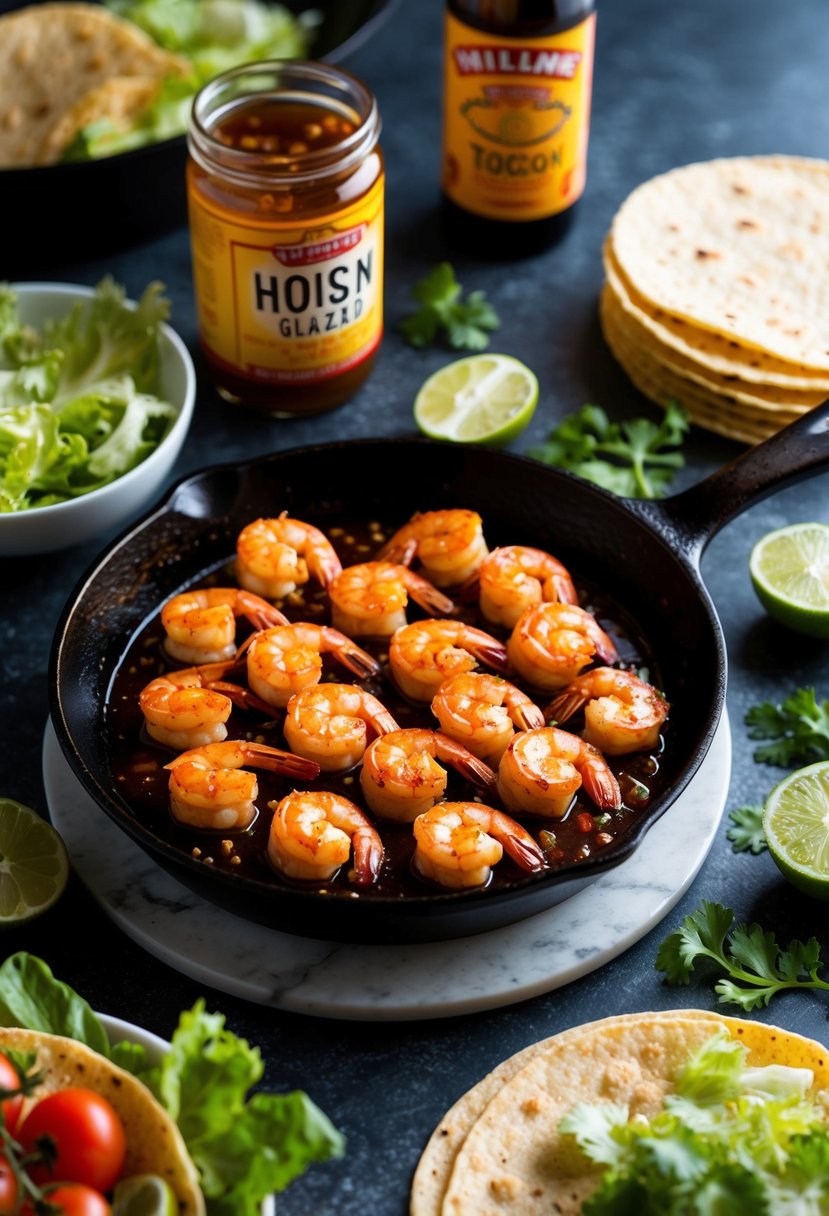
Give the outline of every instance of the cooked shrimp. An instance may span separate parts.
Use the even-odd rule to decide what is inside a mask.
[[[308,686],[319,683],[322,671],[322,654],[330,653],[341,664],[361,678],[378,673],[380,665],[374,658],[334,628],[303,622],[297,622],[264,630],[253,635],[246,651],[248,683],[251,689],[271,706],[284,707],[295,693]]]
[[[205,664],[232,658],[236,653],[236,618],[244,616],[257,630],[286,623],[287,618],[267,601],[248,591],[231,588],[210,588],[186,592],[175,596],[163,606],[160,619],[167,635],[165,646],[170,655],[184,663]]]
[[[658,743],[660,730],[668,715],[669,705],[656,689],[631,672],[607,667],[599,667],[585,673],[569,684],[548,706],[545,714],[559,722],[565,722],[584,706],[585,726],[582,735],[585,740],[606,754],[617,755],[653,748]]]
[[[413,824],[416,847],[413,859],[414,868],[424,877],[447,887],[460,888],[485,885],[490,878],[491,868],[501,860],[504,850],[525,871],[536,874],[547,867],[542,849],[526,830],[504,813],[479,803],[445,802],[437,805],[418,817]]]
[[[441,587],[463,583],[476,571],[488,552],[482,529],[482,519],[476,512],[464,509],[445,509],[416,514],[390,538],[377,555],[379,559],[409,564],[416,557],[420,560],[424,575],[436,586]]]
[[[332,624],[350,636],[391,636],[397,629],[406,624],[406,607],[409,596],[427,612],[447,614],[454,610],[453,602],[434,587],[431,583],[402,564],[376,561],[346,567],[329,585],[329,594],[332,611]]]
[[[418,701],[430,701],[441,683],[452,674],[473,670],[479,662],[506,672],[507,651],[503,644],[483,631],[460,621],[431,619],[409,624],[396,631],[391,640],[389,651],[390,668],[394,678],[404,695]]]
[[[380,817],[403,822],[412,822],[420,814],[442,799],[446,789],[447,775],[444,765],[449,765],[479,788],[493,790],[496,782],[495,772],[454,739],[435,731],[417,728],[393,731],[376,739],[366,751],[360,775],[361,788],[371,810]]]
[[[307,687],[289,699],[283,730],[288,744],[295,754],[315,760],[323,771],[341,771],[354,767],[363,757],[368,741],[368,727],[376,736],[399,730],[397,722],[377,698],[357,685],[326,683]]]
[[[575,795],[582,786],[593,802],[601,808],[620,808],[621,796],[617,780],[601,753],[579,737],[557,728],[545,727],[517,734],[501,757],[498,773],[498,792],[503,803],[515,813],[532,814],[562,818],[568,811]]]
[[[311,761],[263,744],[233,740],[227,740],[191,749],[181,754],[164,767],[170,771],[169,788],[173,815],[181,822],[193,827],[218,829],[225,831],[244,829],[252,823],[256,814],[255,800],[258,794],[258,782],[255,774],[245,769],[245,765],[270,770],[298,780],[311,780],[319,774],[319,766]]]
[[[556,602],[578,605],[578,596],[570,575],[560,561],[545,551],[527,546],[511,545],[497,548],[491,551],[482,564],[477,577],[480,608],[486,619],[496,624],[512,629],[525,609],[541,602]]]
[[[432,701],[431,707],[445,733],[463,744],[477,756],[488,763],[497,764],[516,728],[524,730],[545,726],[543,711],[525,694],[506,680],[483,673],[461,672],[444,681],[439,687]]]
[[[147,733],[156,740],[171,747],[182,750],[225,740],[227,733],[226,723],[234,706],[230,697],[209,687],[211,673],[223,674],[226,666],[222,663],[172,672],[154,679],[144,687],[139,695],[139,705],[144,716]]]
[[[576,606],[557,603],[541,603],[525,610],[514,627],[507,646],[509,660],[518,673],[535,686],[550,692],[568,684],[597,657],[606,663],[613,663],[618,656],[613,642],[590,613]]]
[[[353,849],[354,869],[348,877],[358,885],[369,885],[377,880],[383,860],[384,850],[380,836],[362,811],[345,797],[326,791],[295,791],[278,802],[269,804],[274,813],[270,828],[267,850],[270,863],[288,878],[327,881],[346,863]]]
[[[246,525],[238,535],[236,573],[241,586],[260,595],[276,599],[285,597],[313,577],[325,588],[340,571],[341,563],[332,545],[321,530],[300,520],[291,518],[284,512],[275,518],[260,518]]]

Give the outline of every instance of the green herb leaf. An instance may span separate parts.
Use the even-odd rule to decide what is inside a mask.
[[[530,449],[527,454],[543,462],[566,469],[621,496],[652,499],[665,495],[677,469],[683,466],[684,458],[678,450],[689,427],[688,415],[675,403],[670,402],[659,424],[641,417],[612,423],[603,409],[594,405],[586,405],[579,411],[564,418],[542,445]]]
[[[20,951],[6,958],[0,967],[0,1024],[69,1037],[78,1040],[108,1058],[110,1052],[109,1040],[100,1020],[86,1001],[67,985],[56,979],[47,964],[34,956]]]
[[[755,855],[760,853],[767,847],[762,824],[763,806],[752,805],[733,809],[729,811],[729,817],[731,824],[727,831],[727,837],[732,843],[732,851],[737,852],[743,852],[749,850]]]
[[[400,322],[399,328],[412,346],[422,348],[443,337],[452,349],[480,351],[489,345],[488,332],[499,328],[500,321],[495,309],[486,299],[483,291],[472,291],[464,301],[461,287],[450,264],[445,262],[434,267],[410,292],[419,305],[418,309]]]
[[[724,1029],[694,1051],[674,1080],[675,1087],[655,1114],[631,1119],[629,1108],[606,1103],[578,1103],[559,1125],[560,1133],[572,1135],[588,1162],[603,1167],[597,1186],[580,1209],[588,1216],[767,1216],[785,1212],[792,1216],[821,1216],[829,1199],[829,1138],[822,1106],[807,1096],[815,1078],[812,1070],[774,1064],[757,1068],[746,1068],[747,1049]]]
[[[687,984],[697,960],[704,957],[712,960],[726,975],[714,985],[719,1002],[737,1004],[747,1011],[766,1006],[777,993],[789,989],[817,989],[829,991],[829,983],[820,978],[819,973],[823,966],[819,944],[813,936],[805,942],[794,939],[782,950],[773,933],[764,931],[757,923],[733,926],[733,911],[719,904],[703,901],[698,909],[684,919],[680,927],[663,940],[657,953],[656,970],[664,972],[668,984]]]
[[[784,767],[801,765],[829,758],[829,699],[818,704],[814,687],[804,687],[797,690],[779,705],[767,701],[749,709],[745,717],[751,739],[773,741],[754,751],[754,759],[758,762]]]
[[[202,999],[189,1011],[183,1012],[162,1065],[141,1076],[178,1124],[193,1159],[199,1169],[210,1216],[256,1216],[264,1195],[282,1189],[311,1163],[342,1155],[344,1140],[325,1116],[305,1094],[249,1094],[264,1073],[260,1052],[227,1028],[223,1015],[207,1013]]]

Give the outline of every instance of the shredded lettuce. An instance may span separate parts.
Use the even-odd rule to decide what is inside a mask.
[[[150,283],[135,308],[127,307],[124,289],[107,278],[99,284],[90,300],[76,303],[67,316],[47,322],[41,332],[21,322],[16,297],[10,286],[0,284],[0,512],[14,512],[63,502],[106,485],[143,461],[165,436],[177,414],[172,404],[159,399],[159,327],[170,311],[160,283]]]
[[[143,1047],[126,1043],[111,1045],[103,1024],[85,1000],[54,976],[45,961],[20,951],[0,964],[0,1025],[19,1026],[74,1038],[138,1076],[152,1091],[178,1125],[199,1173],[209,1216],[259,1216],[262,1200],[272,1192],[281,1192],[313,1163],[343,1156],[344,1138],[305,1092],[271,1093],[255,1089],[265,1071],[260,1052],[227,1028],[223,1015],[207,1012],[203,999],[181,1015],[169,1049],[158,1065],[150,1068]]]
[[[164,81],[154,101],[126,128],[104,118],[80,130],[63,155],[63,160],[85,160],[113,154],[178,135],[186,131],[193,95],[209,80],[223,71],[247,62],[307,57],[321,14],[311,10],[296,16],[285,5],[265,3],[260,0],[105,0],[109,9],[140,27],[162,47],[189,60],[190,70],[186,77],[174,76]]]
[[[652,1118],[630,1118],[626,1105],[578,1103],[559,1125],[562,1132],[573,1135],[587,1159],[605,1167],[598,1189],[582,1205],[585,1216],[745,1216],[826,1216],[829,1211],[829,1135],[825,1111],[806,1097],[814,1079],[811,1070],[777,1065],[746,1069],[746,1048],[722,1030],[689,1058],[662,1110]]]

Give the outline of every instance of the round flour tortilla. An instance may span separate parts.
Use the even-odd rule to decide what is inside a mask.
[[[420,1159],[413,1178],[409,1216],[441,1216],[443,1201],[456,1158],[470,1130],[491,1101],[505,1084],[533,1059],[558,1044],[564,1043],[583,1034],[585,1026],[577,1026],[529,1045],[500,1064],[457,1100],[437,1125]],[[592,1029],[629,1022],[640,1014],[612,1016],[589,1024]],[[699,1011],[684,1011],[683,1016],[691,1018],[709,1016]],[[669,1012],[652,1014],[655,1018],[675,1016]]]
[[[631,318],[650,332],[656,344],[684,355],[701,366],[724,376],[735,376],[745,381],[800,390],[822,389],[829,393],[829,373],[815,371],[775,357],[760,349],[740,345],[734,339],[697,326],[685,319],[673,316],[661,309],[654,308],[624,280],[613,252],[612,244],[608,238],[603,246],[603,263],[607,283],[613,291],[620,305]]]
[[[811,1069],[814,1075],[813,1098],[826,1102],[829,1091],[829,1055],[823,1045],[773,1026],[701,1011],[678,1011],[667,1014],[647,1013],[603,1020],[552,1038],[508,1079],[499,1081],[496,1092],[475,1119],[456,1153],[445,1192],[435,1208],[413,1208],[413,1216],[522,1216],[575,1216],[599,1182],[600,1170],[585,1161],[573,1138],[557,1131],[562,1118],[576,1103],[609,1101],[626,1104],[633,1114],[653,1115],[660,1110],[687,1058],[723,1027],[746,1045],[750,1067],[776,1063]]]
[[[778,156],[723,159],[684,166],[646,182],[630,195],[614,217],[609,239],[621,275],[650,305],[768,354],[820,372],[829,372],[829,165],[824,161]]]
[[[38,1099],[71,1086],[82,1086],[93,1090],[108,1100],[121,1118],[126,1133],[127,1151],[122,1177],[151,1173],[165,1178],[177,1197],[179,1216],[204,1216],[205,1204],[195,1167],[190,1158],[178,1127],[145,1086],[133,1076],[73,1039],[17,1028],[0,1028],[0,1049],[36,1053],[36,1068],[44,1074],[42,1082],[24,1107],[24,1114]]]

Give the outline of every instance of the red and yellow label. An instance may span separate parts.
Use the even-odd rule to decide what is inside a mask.
[[[335,213],[292,222],[263,215],[229,211],[192,184],[189,193],[189,212],[197,307],[201,340],[210,355],[233,372],[266,384],[311,384],[347,370],[372,354],[383,335],[383,175],[357,202]]]
[[[590,112],[595,15],[557,35],[531,39],[497,37],[472,28],[447,12],[445,47],[443,186],[445,194],[463,209],[486,218],[513,221],[544,219],[568,207],[579,198],[584,189]]]

